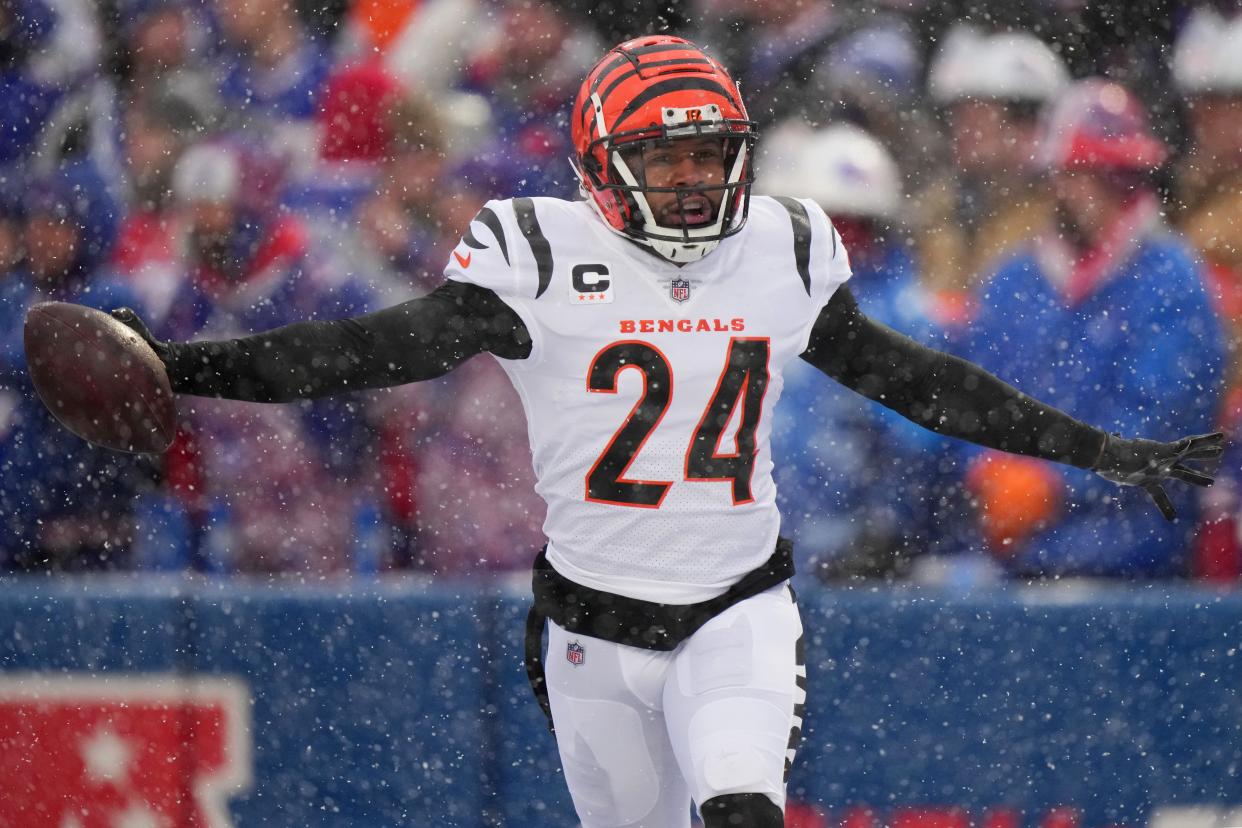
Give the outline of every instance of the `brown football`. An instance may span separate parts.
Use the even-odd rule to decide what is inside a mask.
[[[28,368],[38,395],[61,424],[80,437],[107,448],[134,453],[162,453],[172,442],[176,425],[175,403],[165,367],[152,348],[136,332],[102,311],[70,303],[46,302],[34,305],[27,313],[24,329],[24,339]]]

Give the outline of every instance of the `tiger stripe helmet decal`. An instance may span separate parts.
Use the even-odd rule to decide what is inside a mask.
[[[740,230],[746,219],[753,176],[751,171],[755,126],[748,116],[737,86],[724,68],[695,44],[677,37],[657,35],[638,38],[613,47],[594,67],[583,82],[572,110],[572,135],[576,155],[575,166],[584,194],[613,231],[649,247],[664,258],[681,263],[695,260],[714,250],[722,239]],[[663,141],[719,135],[725,147],[725,168],[722,183],[706,187],[650,188],[621,151],[649,141]],[[649,192],[675,192],[678,199],[707,189],[724,191],[712,222],[700,227],[659,225],[646,198]]]

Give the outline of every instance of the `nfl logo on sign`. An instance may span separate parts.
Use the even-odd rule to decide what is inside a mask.
[[[75,828],[184,825],[199,828],[232,828],[228,799],[252,788],[250,696],[242,682],[221,677],[193,678],[163,674],[80,676],[56,674],[0,674],[0,774],[5,792],[0,797],[0,826]]]
[[[585,659],[585,650],[577,641],[568,643],[566,656],[568,661],[572,664],[576,666],[583,664]]]
[[[679,279],[673,279],[671,283],[671,298],[679,303],[687,301],[690,297],[690,290],[691,286],[689,280]]]

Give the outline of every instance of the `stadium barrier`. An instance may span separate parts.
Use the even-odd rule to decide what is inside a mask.
[[[0,825],[26,828],[128,824],[180,826],[285,825],[361,828],[420,825],[522,828],[576,825],[550,736],[520,666],[524,595],[506,586],[373,580],[298,587],[151,577],[115,580],[0,579]],[[1242,595],[1166,585],[1128,588],[1014,588],[965,595],[906,588],[800,589],[810,683],[803,742],[789,785],[802,824],[864,828],[1099,828],[1152,825],[1162,828],[1224,828],[1242,823]]]

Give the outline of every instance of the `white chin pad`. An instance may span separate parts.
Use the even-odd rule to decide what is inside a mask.
[[[656,240],[641,240],[641,242],[650,246],[654,252],[669,261],[681,264],[699,260],[715,249],[720,241],[701,242],[688,244],[684,243]]]

